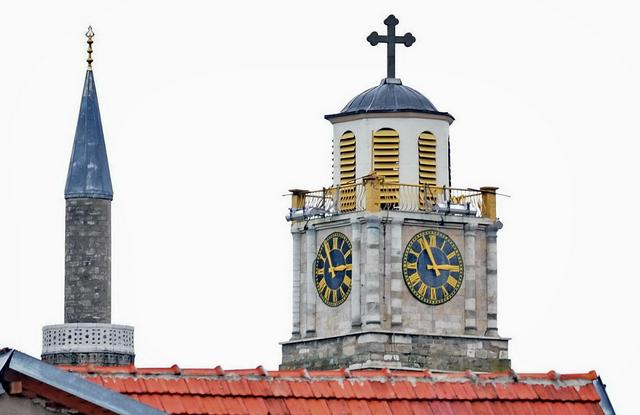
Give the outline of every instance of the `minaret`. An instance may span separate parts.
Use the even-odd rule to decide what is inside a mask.
[[[396,77],[395,59],[396,45],[412,46],[416,40],[412,34],[396,35],[398,20],[392,14],[384,20],[387,34],[371,33],[366,39],[373,46],[384,42],[387,52],[387,74],[380,84],[357,95],[338,113],[324,116],[333,125],[333,184],[318,191],[292,190],[292,205],[287,219],[291,222],[293,269],[293,306],[291,339],[282,343],[282,369],[305,367],[317,369],[375,367],[450,370],[494,371],[509,369],[508,339],[499,336],[497,325],[497,233],[502,226],[496,215],[496,187],[457,188],[451,187],[450,142],[449,128],[454,119],[449,113],[438,111],[431,101]]]
[[[111,324],[111,204],[113,192],[92,66],[92,47],[94,34],[90,26],[86,34],[88,46],[88,64],[64,195],[66,200],[65,239],[65,289],[64,324],[44,326],[43,331],[43,343],[42,360],[54,364],[89,364],[106,366],[131,364],[134,360],[133,327]]]

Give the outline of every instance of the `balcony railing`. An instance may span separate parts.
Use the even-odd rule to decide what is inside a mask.
[[[496,205],[495,201],[497,187],[483,187],[479,189],[464,189],[445,186],[440,187],[405,184],[387,184],[378,176],[370,175],[351,183],[322,189],[317,191],[291,190],[292,204],[287,220],[296,221],[362,211],[376,212],[388,210],[406,212],[412,212],[435,213],[443,215],[461,215],[481,217],[496,219]]]

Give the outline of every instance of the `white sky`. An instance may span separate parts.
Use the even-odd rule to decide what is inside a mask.
[[[635,217],[640,198],[637,187],[640,77],[638,8],[633,1],[500,1],[407,1],[326,1],[318,2],[172,2],[144,1],[5,2],[0,17],[0,288],[3,316],[0,320],[0,343],[39,357],[42,325],[63,323],[64,235],[64,186],[85,72],[85,26],[94,25],[94,68],[115,194],[113,205],[113,322],[136,326],[137,366],[228,367],[277,367],[280,357],[279,341],[288,340],[291,328],[291,242],[284,216],[290,200],[281,196],[290,188],[318,189],[331,182],[331,126],[322,115],[339,111],[354,95],[378,83],[385,73],[385,47],[371,47],[364,39],[373,30],[384,32],[383,19],[392,11],[399,19],[398,33],[412,32],[418,40],[411,48],[398,48],[397,75],[424,94],[440,109],[457,117],[451,129],[453,184],[460,187],[495,185],[513,197],[499,199],[499,215],[506,226],[499,235],[499,330],[509,338],[513,368],[521,372],[584,372],[595,368],[604,380],[618,413],[632,413],[639,366],[637,245],[640,228]]]

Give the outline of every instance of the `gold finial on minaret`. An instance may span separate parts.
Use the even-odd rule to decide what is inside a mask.
[[[94,33],[91,26],[89,26],[87,31],[86,34],[88,47],[87,51],[88,55],[87,61],[88,65],[88,70],[92,70],[92,64],[93,60],[92,56],[93,50],[92,48],[93,40]]]

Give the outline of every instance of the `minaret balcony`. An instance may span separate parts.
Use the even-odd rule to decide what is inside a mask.
[[[359,212],[370,212],[393,211],[445,215],[481,217],[495,220],[497,216],[496,211],[496,187],[483,187],[479,189],[395,183],[385,182],[384,178],[376,175],[369,175],[355,181],[314,191],[296,189],[290,190],[292,199],[291,207],[286,219],[293,222]]]

